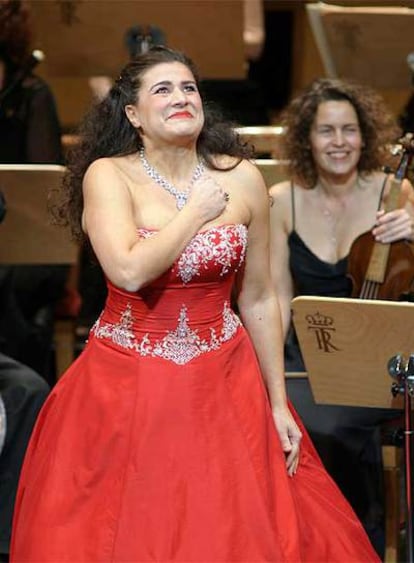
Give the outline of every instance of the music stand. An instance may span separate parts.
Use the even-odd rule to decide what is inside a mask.
[[[407,562],[413,563],[413,531],[411,471],[412,461],[412,415],[410,399],[414,394],[414,304],[405,302],[300,296],[292,300],[293,321],[308,375],[311,388],[316,403],[338,405],[387,408],[403,408],[405,421],[404,436],[404,447],[406,491]]]
[[[327,76],[350,78],[369,85],[374,88],[386,90],[390,88],[409,89],[411,76],[407,63],[407,57],[414,49],[412,38],[412,31],[414,24],[414,9],[400,6],[340,6],[319,2],[306,4],[310,24]]]

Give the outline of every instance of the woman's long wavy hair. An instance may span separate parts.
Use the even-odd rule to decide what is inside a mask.
[[[318,175],[310,144],[310,134],[319,105],[323,102],[332,101],[347,101],[352,105],[356,112],[363,142],[358,167],[359,174],[369,173],[380,168],[389,161],[387,145],[397,140],[400,132],[395,120],[387,109],[383,100],[376,92],[364,86],[348,81],[324,78],[315,80],[298,96],[293,99],[282,115],[282,124],[286,129],[281,148],[282,157],[289,161],[289,170],[291,177],[307,188],[312,188],[317,184]]]
[[[54,215],[57,223],[70,226],[74,240],[83,241],[84,237],[81,226],[81,219],[83,206],[82,182],[85,173],[90,164],[97,159],[104,157],[120,156],[136,153],[142,146],[142,140],[139,133],[128,120],[125,113],[125,105],[137,103],[144,73],[158,64],[176,62],[184,64],[192,73],[198,86],[199,84],[198,72],[193,62],[183,53],[161,46],[155,46],[145,53],[140,55],[127,64],[106,97],[92,108],[82,121],[78,132],[80,141],[68,155],[67,172],[64,178],[59,204],[54,206]],[[235,167],[242,158],[252,158],[252,148],[240,140],[231,123],[224,121],[220,113],[207,102],[204,106],[205,122],[197,141],[197,152],[209,168],[217,169],[213,155],[224,154],[236,157]]]

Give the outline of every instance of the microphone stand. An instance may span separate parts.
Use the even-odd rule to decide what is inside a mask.
[[[405,528],[406,532],[406,559],[407,563],[414,563],[413,511],[412,466],[413,459],[412,454],[412,441],[413,433],[411,403],[411,398],[414,397],[414,354],[411,354],[408,360],[405,360],[400,353],[390,359],[388,363],[388,371],[391,377],[396,380],[392,383],[391,392],[394,397],[400,394],[404,396],[404,427],[403,431],[405,478],[406,524]]]

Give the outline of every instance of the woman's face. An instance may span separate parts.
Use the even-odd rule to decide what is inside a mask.
[[[133,125],[139,129],[145,144],[150,143],[154,144],[165,142],[169,143],[173,142],[186,143],[192,140],[196,140],[204,124],[204,116],[202,102],[193,74],[184,64],[177,62],[161,63],[149,69],[143,74],[140,88],[138,92],[138,102],[134,105],[126,106],[125,110],[128,118]]]
[[[328,101],[320,103],[310,132],[310,141],[313,158],[319,175],[338,176],[348,176],[356,172],[361,153],[363,142],[356,111],[350,102],[345,101]]]

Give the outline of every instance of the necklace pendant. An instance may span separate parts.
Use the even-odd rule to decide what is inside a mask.
[[[175,196],[176,200],[176,206],[178,210],[180,210],[184,207],[187,202],[187,194],[183,193],[179,193]]]

